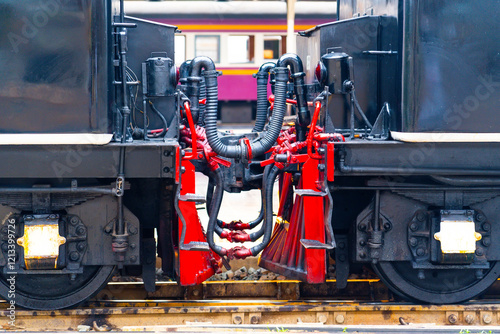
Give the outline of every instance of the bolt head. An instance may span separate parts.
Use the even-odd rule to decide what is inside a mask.
[[[483,230],[486,231],[490,231],[491,227],[492,226],[488,223],[483,223],[482,226]]]
[[[486,247],[490,246],[491,244],[491,239],[488,237],[486,237],[482,239],[482,244]]]
[[[80,226],[76,229],[76,233],[79,235],[81,235],[85,234],[86,231],[85,227],[81,226]]]
[[[74,216],[70,219],[70,224],[72,225],[76,225],[80,222],[79,221],[78,217]]]
[[[423,256],[425,255],[425,251],[424,248],[418,248],[416,251],[417,256]]]
[[[74,251],[70,253],[69,256],[70,260],[73,261],[77,261],[80,257],[79,253]]]
[[[410,230],[415,231],[418,229],[418,225],[415,223],[411,223],[410,226]]]
[[[362,223],[358,225],[358,229],[361,231],[366,231],[367,227],[368,226],[364,223]]]
[[[335,319],[336,323],[342,324],[343,322],[344,324],[345,319],[344,315],[340,314],[336,315]]]
[[[449,323],[454,324],[458,321],[458,318],[456,314],[450,314],[448,317],[448,319]]]
[[[418,244],[418,240],[417,239],[412,237],[413,238],[410,238],[409,242],[412,247],[414,247]]]

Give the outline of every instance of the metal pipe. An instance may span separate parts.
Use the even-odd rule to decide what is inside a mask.
[[[298,125],[302,130],[298,132],[302,138],[298,138],[298,141],[304,141],[307,128],[311,121],[311,117],[307,103],[307,92],[305,86],[303,66],[301,59],[295,54],[287,53],[280,57],[277,63],[277,67],[285,67],[290,66],[292,79],[294,84],[294,90],[297,101]]]
[[[500,170],[473,170],[461,169],[439,168],[410,168],[386,167],[379,167],[365,166],[361,167],[355,166],[349,166],[345,164],[345,157],[340,156],[339,163],[340,171],[347,174],[356,173],[380,175],[404,175],[408,174],[439,175],[483,175],[500,176]]]
[[[272,69],[276,67],[276,63],[269,62],[262,64],[255,76],[257,80],[257,98],[256,121],[254,126],[251,132],[260,132],[264,129],[268,116],[268,102],[267,93],[268,85],[269,73]]]

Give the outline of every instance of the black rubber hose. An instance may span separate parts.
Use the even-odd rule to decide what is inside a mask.
[[[204,104],[199,104],[199,111],[198,122],[197,124],[201,126],[204,126],[205,122],[204,123],[204,118],[206,107],[206,105]],[[206,99],[206,87],[204,78],[202,76],[202,80],[200,82],[199,99],[201,100]]]
[[[262,219],[265,219],[265,212],[266,198],[267,180],[269,179],[269,175],[271,170],[271,166],[266,166],[265,170],[264,171],[263,179],[261,193],[261,201],[262,203],[261,208],[261,212],[259,216],[259,218],[262,214]],[[252,242],[256,241],[257,240],[265,234],[266,229],[266,225],[262,224],[261,228],[257,231],[250,234],[249,237]],[[259,224],[255,224],[252,228],[257,226]]]
[[[252,132],[262,132],[267,121],[268,113],[268,108],[267,91],[268,85],[269,71],[276,67],[276,63],[269,62],[263,64],[255,76],[257,80],[257,99],[256,120],[254,128],[253,127]]]
[[[254,257],[263,250],[268,244],[271,238],[273,226],[273,193],[274,183],[276,178],[280,172],[280,169],[275,166],[273,166],[266,181],[265,191],[265,195],[264,216],[265,214],[264,223],[265,231],[263,241],[259,244],[249,249],[251,253]]]
[[[279,136],[286,111],[286,91],[288,79],[288,68],[275,68],[274,71],[276,77],[275,90],[275,98],[273,116],[270,122],[268,130],[262,139],[260,138],[250,144],[252,153],[248,152],[247,148],[243,142],[239,145],[225,145],[219,137],[217,129],[217,117],[218,91],[217,78],[218,74],[213,63],[208,57],[196,57],[191,63],[193,75],[197,73],[196,69],[200,67],[198,58],[203,58],[204,63],[210,61],[212,66],[206,66],[204,73],[207,95],[205,118],[205,124],[207,139],[212,149],[220,156],[237,159],[257,157],[268,151],[274,144]],[[194,77],[188,77],[188,82]],[[197,80],[191,80],[194,84]]]
[[[217,227],[217,218],[222,201],[223,195],[223,178],[221,168],[217,168],[215,172],[215,181],[216,185],[213,197],[211,202],[209,219],[207,231],[207,241],[211,249],[216,253],[221,256],[226,255],[224,248],[215,244],[214,237],[214,233]]]
[[[190,68],[191,60],[186,60],[180,65],[179,70],[179,82],[181,85],[185,85],[187,83],[187,79],[190,73]]]
[[[285,67],[276,67],[273,71],[275,74],[276,79],[275,88],[275,97],[273,114],[267,130],[263,138],[260,138],[251,143],[252,157],[257,157],[266,153],[275,143],[281,131],[286,110],[286,96],[288,77],[288,69]]]
[[[193,121],[197,124],[199,119],[200,109],[199,104],[200,92],[200,88],[202,80],[202,70],[205,70],[205,72],[213,72],[217,75],[213,61],[210,58],[203,56],[193,58],[191,61],[189,67],[189,75],[187,79],[187,86],[186,93],[191,103],[191,110]]]
[[[311,118],[307,102],[307,93],[304,80],[305,74],[303,70],[303,65],[301,59],[295,54],[287,53],[280,57],[277,63],[277,67],[285,67],[290,66],[291,70],[291,75],[294,85],[294,91],[296,96],[297,102],[298,124],[301,129],[297,132],[304,138],[298,138],[299,141],[304,141],[305,139],[306,128],[310,125]]]
[[[156,108],[154,104],[150,101],[150,105],[152,109],[157,115],[161,120],[163,124],[162,132],[158,134],[155,134],[155,137],[161,137],[165,135],[167,131],[168,127],[168,124],[165,118],[161,112]]]

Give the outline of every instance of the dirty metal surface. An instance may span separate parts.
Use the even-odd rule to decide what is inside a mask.
[[[146,331],[167,326],[197,325],[203,327],[215,325],[262,325],[270,328],[292,326],[320,327],[325,326],[346,326],[373,325],[396,326],[403,329],[409,326],[423,326],[448,325],[453,326],[458,334],[460,326],[498,326],[500,322],[500,304],[474,303],[462,305],[435,306],[400,303],[363,303],[332,301],[244,301],[236,300],[208,301],[117,301],[102,303],[97,302],[89,307],[78,309],[54,311],[27,311],[17,310],[16,315],[16,326],[20,329],[27,331],[52,330],[56,331],[67,330],[76,330],[80,325],[117,330],[132,330]]]
[[[324,298],[342,300],[372,301],[389,300],[390,296],[389,291],[379,279],[349,279],[346,289],[337,290],[335,280],[328,280],[322,284],[308,284],[303,282],[292,280],[252,281],[207,281],[200,285],[183,287],[174,282],[156,282],[156,292],[149,293],[144,290],[142,282],[110,282],[93,300],[158,299],[184,299],[188,300],[211,299],[221,299],[242,298],[246,299],[259,298],[264,298],[284,300],[293,300],[317,298]]]
[[[350,280],[346,289],[336,291],[334,279],[319,285],[310,285],[295,281],[214,281],[191,287],[181,287],[175,282],[157,282],[157,292],[149,293],[145,292],[141,283],[111,283],[96,298],[76,309],[53,311],[40,311],[16,310],[16,327],[3,329],[27,331],[55,331],[78,330],[84,325],[94,331],[170,331],[186,333],[225,332],[233,331],[244,332],[278,332],[285,328],[287,332],[300,332],[313,331],[317,333],[353,332],[364,333],[406,332],[411,333],[451,333],[459,333],[463,328],[474,334],[474,328],[482,328],[476,333],[500,333],[500,285],[498,280],[482,299],[459,305],[422,305],[394,302],[380,281],[375,279],[363,280]],[[7,304],[0,302],[0,318],[7,319]]]

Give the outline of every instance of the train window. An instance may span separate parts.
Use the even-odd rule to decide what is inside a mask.
[[[175,64],[178,65],[182,64],[186,59],[186,36],[180,35],[176,35],[174,40],[175,44],[175,49],[174,47],[175,53]]]
[[[195,56],[205,56],[209,57],[216,63],[220,63],[220,36],[204,35],[196,35],[195,38]]]
[[[228,57],[229,63],[248,63],[254,61],[254,44],[255,38],[253,36],[230,35],[228,38]]]
[[[264,39],[264,59],[277,59],[281,56],[280,55],[286,52],[286,37],[282,36],[265,36]]]

